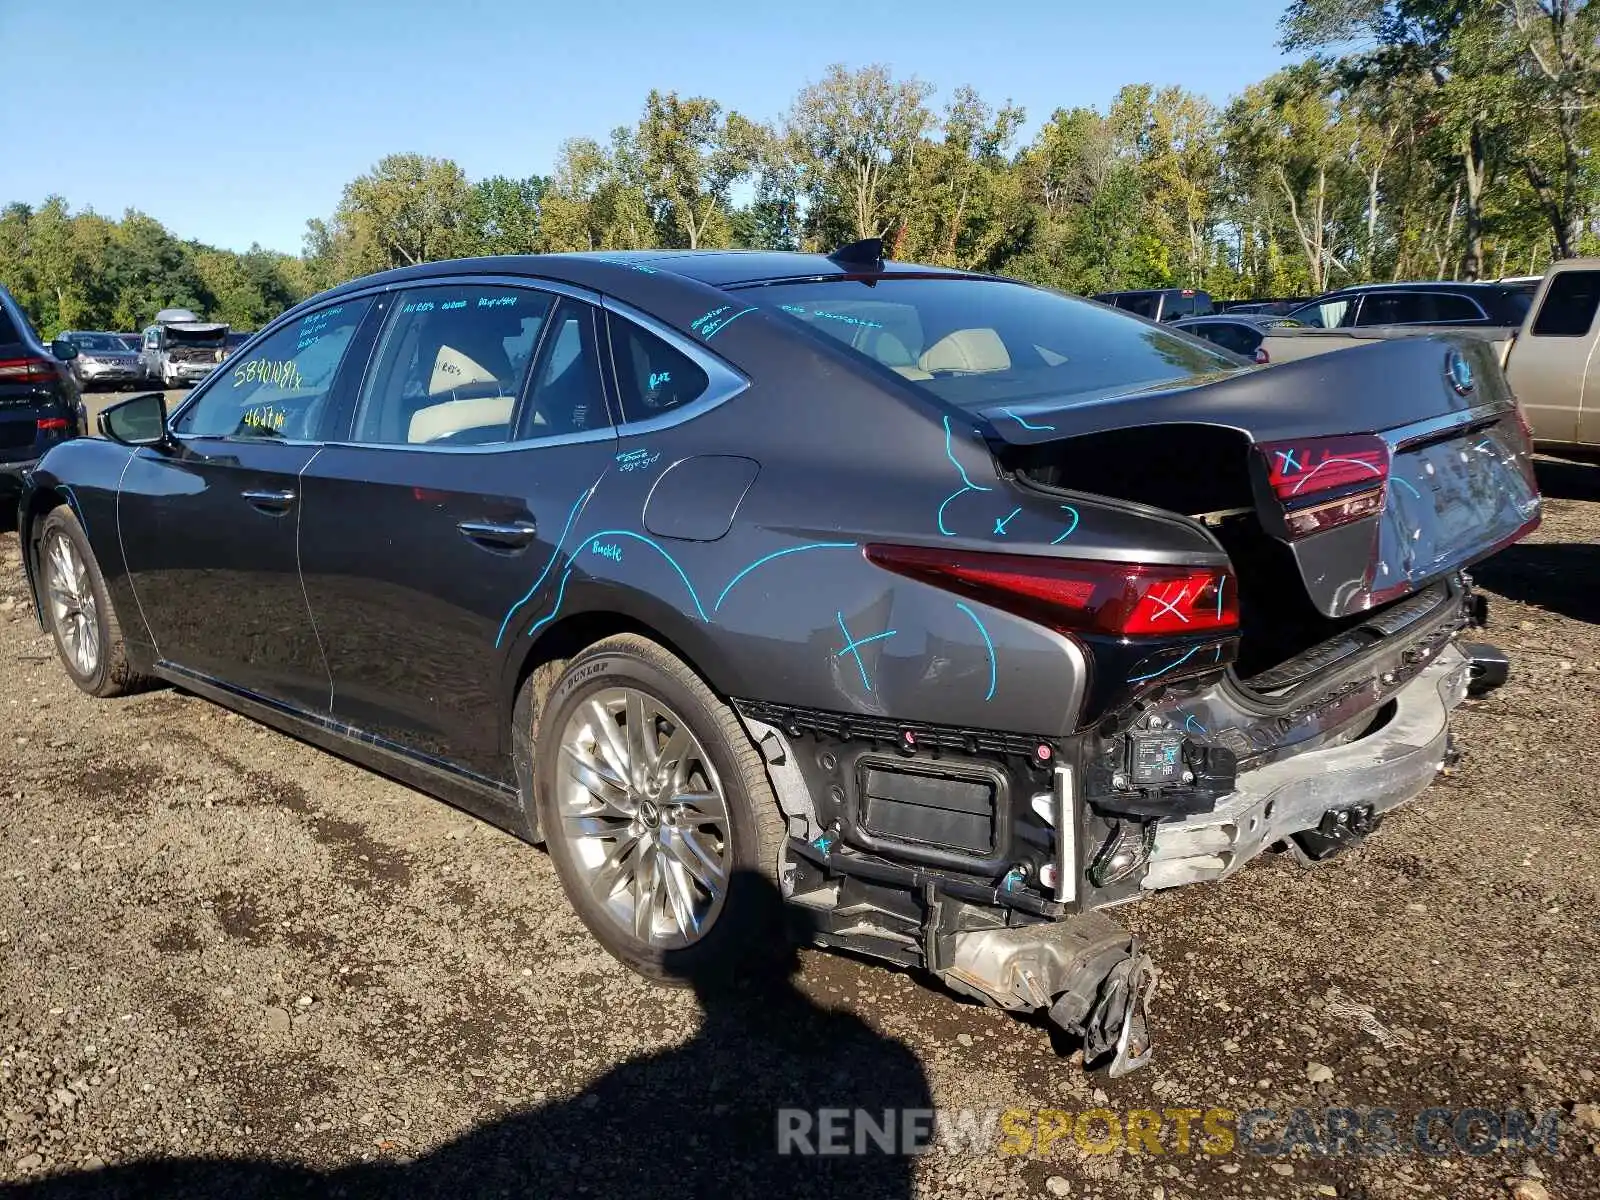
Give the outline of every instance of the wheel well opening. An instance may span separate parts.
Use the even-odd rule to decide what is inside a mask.
[[[17,512],[15,518],[20,551],[31,576],[36,576],[38,564],[36,553],[39,527],[51,511],[69,502],[65,494],[53,487],[44,487],[31,494],[26,512]],[[36,609],[39,597],[34,595]]]
[[[658,630],[639,619],[615,612],[591,611],[569,616],[554,623],[540,635],[520,665],[511,690],[511,697],[513,702],[530,676],[543,666],[568,660],[588,646],[608,637],[624,633],[632,633],[651,639],[675,655],[693,670],[698,670],[693,660],[683,653],[682,649]]]

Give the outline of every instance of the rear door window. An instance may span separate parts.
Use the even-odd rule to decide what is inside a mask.
[[[1559,273],[1552,279],[1531,330],[1532,336],[1549,337],[1582,337],[1590,331],[1600,302],[1600,271],[1573,270]]]
[[[176,432],[190,436],[286,440],[314,440],[319,437],[329,395],[345,353],[371,302],[363,297],[320,309],[276,331],[246,356],[232,358],[211,375],[195,398],[182,409],[175,423]]]
[[[1369,293],[1364,296],[1356,324],[1364,327],[1381,325],[1422,323],[1428,321],[1432,306],[1428,301],[1432,298],[1423,293],[1385,291]]]
[[[484,445],[509,441],[518,398],[552,306],[552,296],[530,289],[479,285],[448,285],[409,289],[398,296],[358,402],[351,439],[363,443],[408,446]]]
[[[518,441],[582,434],[610,427],[603,385],[596,309],[582,301],[562,299],[547,324],[527,403],[518,423]]]

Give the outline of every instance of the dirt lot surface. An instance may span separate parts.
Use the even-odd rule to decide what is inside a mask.
[[[1154,1006],[1157,1063],[1120,1081],[1088,1075],[1053,1051],[1048,1031],[952,998],[913,976],[815,951],[800,951],[794,978],[699,994],[650,987],[602,954],[567,908],[547,855],[412,791],[171,689],[100,703],[75,692],[29,612],[13,534],[0,541],[0,953],[0,1189],[23,1195],[902,1195],[1132,1197],[1600,1197],[1600,1110],[1573,1106],[1600,1103],[1600,796],[1600,547],[1600,468],[1544,462],[1547,514],[1541,532],[1480,571],[1496,600],[1489,636],[1514,655],[1513,682],[1459,717],[1465,759],[1361,849],[1313,872],[1267,857],[1224,885],[1167,894],[1126,911],[1165,971]],[[1019,1155],[942,1146],[919,1160],[778,1158],[776,1108],[929,1106],[983,1110],[1393,1108],[1404,1136],[1423,1108],[1564,1109],[1559,1151],[1270,1157],[1176,1149],[1092,1154],[1070,1136]]]

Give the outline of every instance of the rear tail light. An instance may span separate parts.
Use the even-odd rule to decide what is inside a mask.
[[[1526,418],[1519,402],[1514,402],[1512,408],[1516,421],[1522,432],[1529,446],[1531,447],[1534,435],[1530,424]]]
[[[61,417],[54,418],[41,418],[37,420],[37,427],[39,431],[65,430],[69,428],[70,424],[67,418]]]
[[[53,361],[41,358],[28,357],[17,359],[0,359],[0,383],[46,383],[54,381],[57,377],[56,367]]]
[[[1270,356],[1265,346],[1257,347],[1254,353],[1254,362],[1258,365],[1268,365],[1270,362]]]
[[[1288,535],[1293,540],[1374,515],[1383,510],[1390,459],[1389,445],[1377,435],[1360,434],[1259,444],[1257,451],[1265,459],[1269,486],[1283,507]]]
[[[889,545],[868,545],[867,559],[889,570],[971,598],[1062,631],[1100,633],[1125,636],[1164,636],[1237,630],[1239,622],[1236,584],[1228,570],[967,552]]]

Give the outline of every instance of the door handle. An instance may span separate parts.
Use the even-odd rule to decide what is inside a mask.
[[[530,520],[519,520],[506,522],[485,520],[462,520],[456,527],[468,539],[492,549],[524,549],[537,535],[537,524]]]
[[[296,498],[296,493],[291,490],[244,490],[240,494],[245,501],[259,510],[272,515],[280,515],[288,511]]]

